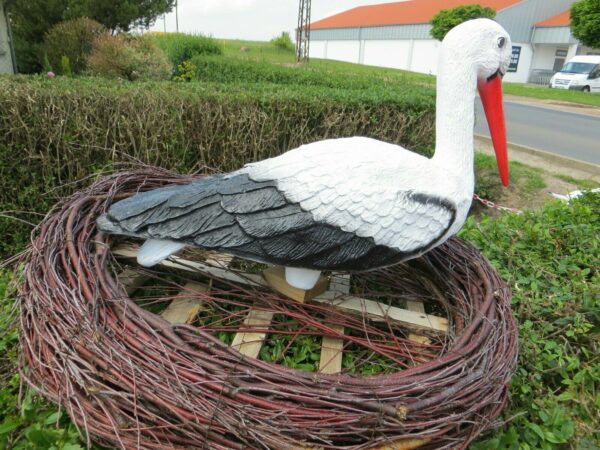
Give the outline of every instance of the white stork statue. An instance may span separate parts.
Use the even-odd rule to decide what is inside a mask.
[[[495,21],[477,18],[457,26],[446,35],[441,47],[437,84],[436,150],[431,160],[393,144],[362,137],[325,140],[302,146],[277,157],[250,164],[235,172],[203,178],[186,185],[169,186],[138,194],[114,204],[96,222],[103,232],[146,238],[138,256],[138,263],[150,267],[187,245],[198,246],[260,262],[286,266],[286,282],[297,288],[312,289],[322,270],[362,271],[385,266],[416,257],[441,244],[462,227],[471,204],[474,187],[473,147],[474,101],[478,87],[490,127],[502,182],[508,186],[508,170],[501,79],[508,67],[511,54],[511,41],[506,31]]]

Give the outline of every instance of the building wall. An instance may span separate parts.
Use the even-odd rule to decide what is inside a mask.
[[[557,58],[556,53],[559,49],[567,51],[567,55],[563,58],[567,61],[577,54],[577,44],[536,44],[532,47],[534,48],[534,53],[532,65],[532,69],[549,70],[553,69],[556,58]]]
[[[415,40],[366,40],[364,44],[363,63],[367,65],[392,68],[405,70],[409,70],[410,66],[410,60],[411,48]]]
[[[600,55],[600,48],[596,48],[596,49],[590,47],[586,47],[581,45],[577,48],[577,55]]]
[[[12,62],[12,58],[11,54],[9,37],[8,32],[8,25],[6,22],[6,16],[4,12],[4,6],[2,0],[0,0],[0,73],[14,73],[14,68]]]
[[[327,59],[327,41],[316,41],[310,40],[309,55],[312,58]]]
[[[544,27],[540,28],[535,28],[533,34],[532,43],[537,44],[543,44],[547,43],[552,44],[558,43],[571,44],[577,43],[577,41],[573,36],[569,27]]]
[[[512,83],[524,83],[528,82],[530,73],[533,54],[533,49],[531,44],[518,42],[513,42],[513,46],[517,46],[521,47],[520,57],[516,72],[507,72],[504,78],[504,81]]]
[[[508,32],[513,42],[531,42],[534,24],[554,16],[570,8],[576,0],[527,0],[511,6],[497,13],[496,19]]]
[[[439,41],[432,39],[426,40],[418,40],[414,42],[414,46],[412,54],[412,59],[409,70],[416,72],[428,74],[437,74],[438,57],[440,45]]]
[[[360,57],[359,53],[361,44],[360,41],[328,41],[326,45],[327,59],[356,63],[360,63]]]
[[[430,24],[405,25],[312,30],[310,57],[332,59],[370,65],[402,69],[429,74],[436,74],[438,54],[440,43],[430,37]],[[508,82],[525,83],[529,81],[531,69],[548,67],[548,62],[551,58],[550,53],[556,51],[557,46],[543,47],[540,55],[536,56],[537,47],[531,44],[534,37],[544,41],[553,40],[552,44],[562,44],[569,47],[569,57],[573,56],[576,50],[575,43],[571,35],[563,29],[551,30],[537,29],[535,37],[533,24],[551,17],[569,8],[576,0],[526,0],[499,12],[496,18],[507,30],[511,36],[513,44],[521,47],[521,51],[517,71],[507,73],[504,80]],[[548,68],[553,66],[554,58]],[[544,67],[537,67],[538,63]]]

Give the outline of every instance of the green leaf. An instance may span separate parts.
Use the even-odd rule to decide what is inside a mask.
[[[8,434],[16,429],[21,426],[22,422],[18,417],[7,417],[0,425],[0,435],[4,435]]]
[[[543,431],[540,427],[540,426],[534,423],[530,422],[528,422],[526,426],[534,432],[540,439],[545,440],[545,435]]]
[[[62,413],[58,411],[56,412],[51,414],[45,419],[43,423],[46,425],[52,425],[57,424],[60,419],[62,415]]]

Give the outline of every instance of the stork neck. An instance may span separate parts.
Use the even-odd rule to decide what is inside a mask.
[[[437,82],[436,117],[436,148],[433,160],[449,172],[462,178],[473,179],[473,158],[474,103],[477,81],[477,76],[472,67],[464,62],[464,57],[445,53],[440,59]]]

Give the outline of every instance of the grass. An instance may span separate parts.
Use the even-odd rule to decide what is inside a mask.
[[[592,180],[578,179],[568,175],[562,175],[560,174],[556,176],[562,180],[569,183],[576,185],[580,189],[594,189],[600,187],[599,183]]]
[[[331,60],[313,59],[302,69],[321,72],[325,75],[329,73],[338,74],[342,73],[375,78],[391,82],[406,82],[423,86],[434,87],[436,82],[434,76],[399,70],[375,67]],[[224,55],[230,57],[252,61],[291,65],[295,64],[295,56],[293,52],[287,52],[277,48],[268,42],[240,41],[223,40]],[[573,103],[600,107],[600,95],[590,94],[575,91],[552,89],[542,86],[527,85],[512,83],[503,83],[504,92],[511,95]],[[249,50],[244,52],[239,51],[243,47]]]
[[[540,190],[546,188],[546,184],[543,176],[543,170],[514,161],[509,162],[510,186],[508,189],[512,194],[526,199],[538,194]],[[477,194],[486,199],[496,199],[504,192],[499,178],[496,159],[494,156],[476,152],[475,157],[475,163],[476,185],[475,190]]]
[[[600,95],[576,91],[556,89],[552,89],[542,86],[516,84],[514,83],[504,83],[503,88],[505,93],[512,95],[526,97],[572,103],[600,107]]]

